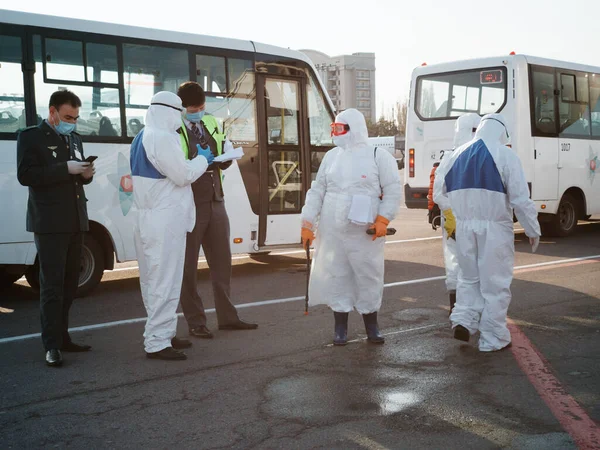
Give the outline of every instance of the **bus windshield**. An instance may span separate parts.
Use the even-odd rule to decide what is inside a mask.
[[[506,103],[506,69],[502,67],[489,68],[422,76],[417,79],[417,95],[415,105],[415,110],[418,116],[423,120],[451,119],[456,118],[463,114],[472,112],[481,115],[500,112]]]

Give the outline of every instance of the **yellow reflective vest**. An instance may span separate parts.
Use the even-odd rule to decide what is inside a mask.
[[[219,131],[219,126],[216,119],[213,115],[205,113],[201,120],[201,121],[209,132],[216,143],[217,147],[217,155],[222,155],[223,143],[225,139],[225,135]],[[184,122],[182,120],[182,132],[180,136],[181,145],[186,159],[189,159],[189,143],[188,130]],[[221,178],[223,177],[221,169],[219,171]]]

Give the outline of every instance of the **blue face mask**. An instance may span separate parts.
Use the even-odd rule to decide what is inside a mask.
[[[205,113],[205,111],[197,111],[199,112],[191,113],[186,113],[186,118],[191,122],[195,123],[199,123],[201,120]]]
[[[55,130],[60,134],[63,135],[69,135],[75,130],[76,124],[65,122],[61,120],[60,121],[60,116],[58,116],[58,125],[54,125]]]
[[[56,131],[60,134],[63,135],[69,135],[75,130],[76,124],[66,122],[62,121],[59,120],[59,124],[55,126]]]

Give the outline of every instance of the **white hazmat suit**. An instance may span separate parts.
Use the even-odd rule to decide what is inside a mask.
[[[459,268],[456,246],[456,240],[452,238],[449,239],[447,232],[444,227],[445,218],[442,214],[441,222],[443,235],[443,251],[446,274],[446,287],[448,292],[455,292],[457,288],[457,284]],[[462,115],[456,120],[453,150],[465,144],[473,139],[477,128],[482,118],[477,113],[468,113]],[[449,162],[452,151],[446,151],[435,173],[435,179],[442,178]],[[436,201],[435,184],[434,186],[434,202]],[[441,188],[441,183],[437,185]]]
[[[315,252],[309,284],[309,305],[326,304],[335,312],[347,313],[355,309],[363,315],[379,311],[382,302],[384,267],[384,249],[385,239],[374,239],[365,233],[379,214],[390,221],[395,217],[401,198],[401,186],[396,162],[391,154],[385,149],[376,150],[369,144],[366,123],[363,115],[355,109],[348,109],[336,116],[336,122],[349,125],[349,131],[345,135],[333,137],[337,146],[325,154],[315,180],[307,194],[302,213],[303,223],[311,223],[318,229],[315,242]],[[363,222],[352,215],[354,222],[349,217],[353,199],[356,210],[366,211]]]
[[[146,353],[155,353],[171,346],[171,339],[175,337],[177,322],[176,310],[178,306],[182,281],[187,233],[193,230],[195,223],[195,205],[190,185],[206,171],[208,163],[205,157],[199,157],[187,162],[181,149],[180,138],[176,131],[181,125],[182,100],[174,93],[162,91],[154,95],[146,115],[145,127],[136,137],[132,144],[130,160],[132,172],[135,215],[134,239],[139,266],[141,291],[148,317],[144,335]]]
[[[434,192],[438,193],[435,200],[442,210],[451,208],[456,218],[456,230],[458,257],[460,268],[457,290],[457,303],[450,317],[457,338],[457,326],[464,327],[470,335],[480,330],[479,351],[497,351],[509,345],[511,341],[510,333],[506,325],[507,312],[511,298],[510,287],[513,275],[514,253],[513,209],[528,238],[539,238],[540,230],[535,206],[529,197],[529,190],[521,163],[516,153],[505,145],[508,141],[508,133],[505,120],[501,114],[491,114],[483,117],[474,139],[454,151],[447,163],[444,177],[436,178]]]

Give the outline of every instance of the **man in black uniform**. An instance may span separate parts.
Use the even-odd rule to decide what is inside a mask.
[[[212,334],[206,325],[206,316],[201,298],[197,290],[197,275],[199,251],[202,246],[210,271],[219,330],[243,330],[256,329],[258,325],[240,320],[236,309],[230,299],[231,269],[230,225],[224,203],[221,172],[231,166],[231,161],[221,163],[212,162],[205,174],[192,184],[196,213],[196,224],[192,232],[187,235],[184,271],[181,294],[181,304],[188,326],[190,335],[199,338],[213,338]],[[211,115],[205,115],[205,93],[198,83],[189,81],[179,87],[177,94],[181,99],[186,112],[180,131],[182,150],[190,160],[197,156],[197,145],[204,149],[209,147],[216,157],[222,153],[223,145],[232,146],[219,131],[216,119]]]
[[[50,96],[48,118],[39,125],[27,128],[19,134],[17,144],[17,174],[20,184],[29,187],[29,195],[26,226],[28,231],[34,233],[40,271],[40,297],[42,338],[46,353],[46,363],[50,366],[60,366],[62,362],[61,350],[65,352],[79,352],[91,350],[90,346],[73,344],[68,332],[68,314],[78,286],[83,237],[83,233],[89,230],[86,200],[83,185],[91,183],[95,171],[93,163],[84,162],[82,141],[79,135],[73,131],[78,118],[81,102],[77,95],[69,91],[57,91]]]

